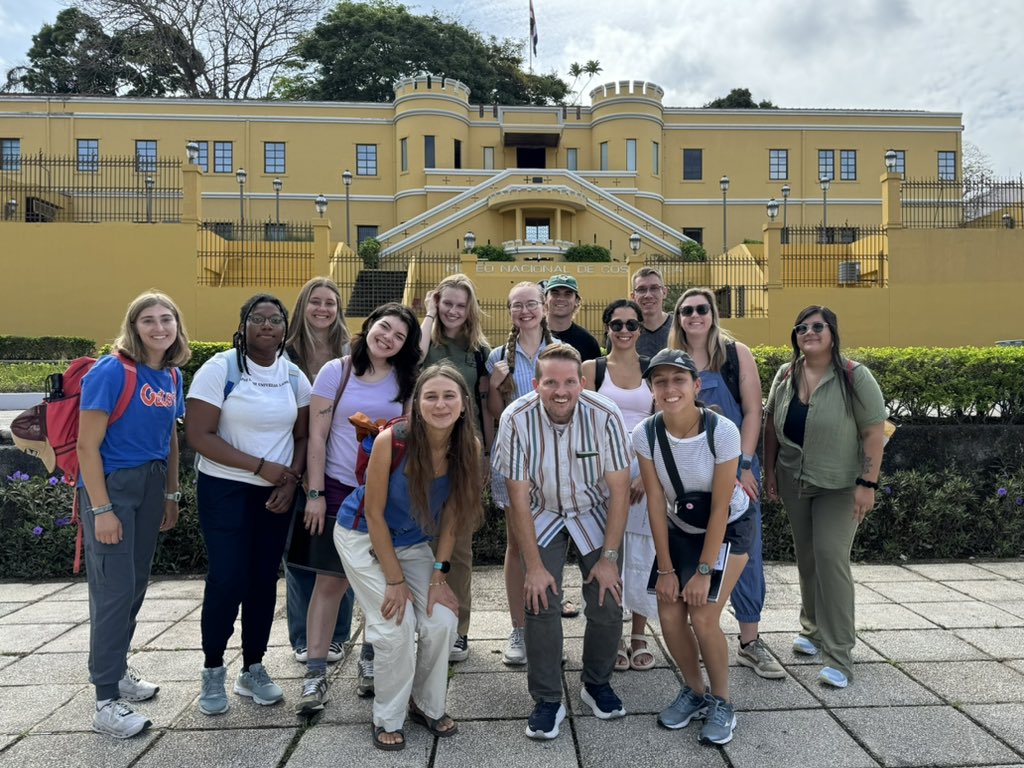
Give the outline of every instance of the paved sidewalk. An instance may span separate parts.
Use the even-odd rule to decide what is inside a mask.
[[[823,689],[815,680],[817,666],[793,655],[789,645],[798,626],[798,590],[794,565],[768,565],[769,594],[761,632],[788,672],[784,681],[762,680],[746,667],[732,666],[732,693],[739,715],[734,741],[722,749],[697,745],[698,725],[674,733],[656,727],[655,714],[675,696],[679,683],[658,639],[654,670],[614,674],[613,682],[630,715],[612,722],[597,721],[579,701],[579,664],[584,623],[581,618],[564,621],[568,659],[563,681],[570,714],[557,740],[537,743],[524,737],[525,719],[531,709],[524,670],[503,667],[499,655],[508,627],[500,569],[480,569],[475,581],[470,660],[453,667],[448,710],[461,723],[458,736],[435,740],[421,727],[407,723],[408,748],[400,753],[377,752],[370,743],[370,702],[355,696],[356,663],[351,656],[333,669],[332,700],[318,721],[304,728],[292,714],[304,668],[290,656],[283,617],[275,623],[266,667],[286,690],[285,703],[265,708],[230,693],[230,712],[209,718],[196,711],[201,663],[199,613],[203,584],[197,580],[160,580],[151,585],[136,634],[133,664],[162,688],[155,700],[137,706],[155,722],[152,730],[122,743],[89,731],[93,693],[87,674],[88,611],[85,583],[0,584],[0,767],[105,766],[226,766],[332,768],[339,766],[438,766],[460,768],[614,766],[732,766],[739,767],[1024,765],[1024,561],[855,567],[858,612],[857,681],[845,690]],[[239,670],[237,634],[228,657],[229,677]],[[735,621],[726,615],[731,654],[735,658]]]

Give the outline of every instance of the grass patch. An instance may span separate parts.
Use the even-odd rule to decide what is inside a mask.
[[[63,372],[67,366],[67,363],[39,363],[21,362],[17,363],[5,362],[0,362],[0,393],[40,392],[44,390],[45,380],[49,374]]]

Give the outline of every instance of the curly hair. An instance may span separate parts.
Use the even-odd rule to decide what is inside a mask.
[[[277,357],[281,356],[285,347],[285,339],[288,334],[288,312],[281,301],[273,295],[263,293],[254,295],[242,305],[240,312],[240,319],[239,326],[232,338],[232,345],[236,352],[239,369],[249,374],[246,359],[247,350],[246,337],[246,324],[250,314],[255,306],[261,303],[270,303],[276,306],[284,318],[284,332],[281,343],[277,350]]]
[[[675,305],[668,342],[669,348],[680,349],[688,353],[692,352],[692,346],[689,342],[680,317],[680,310],[685,300],[694,296],[702,296],[710,306],[712,321],[707,340],[708,371],[720,371],[727,359],[726,344],[735,341],[734,337],[728,331],[721,327],[719,312],[714,294],[709,288],[695,287],[687,290],[682,294]]]
[[[350,335],[342,309],[340,291],[336,283],[328,277],[314,277],[302,287],[296,300],[293,315],[295,321],[285,341],[285,346],[291,358],[307,376],[311,380],[315,378],[309,364],[315,355],[316,339],[305,313],[314,290],[325,288],[333,293],[337,303],[337,316],[328,331],[327,345],[333,357],[340,357],[343,353],[344,347],[349,343]]]
[[[420,344],[421,336],[420,326],[412,309],[404,305],[392,302],[383,305],[372,312],[364,321],[360,332],[354,336],[351,345],[351,358],[354,374],[361,375],[374,369],[367,348],[366,336],[370,328],[383,317],[395,317],[405,323],[408,329],[406,338],[401,348],[387,360],[395,372],[398,384],[398,394],[394,401],[404,404],[412,395],[415,385],[421,358]]]

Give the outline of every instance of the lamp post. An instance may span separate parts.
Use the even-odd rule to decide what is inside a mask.
[[[820,176],[820,184],[823,194],[823,228],[827,238],[827,196],[830,185],[830,178],[826,175]]]
[[[4,207],[5,219],[11,220],[15,219],[17,213],[18,201],[12,198],[7,201]]]
[[[320,218],[323,218],[328,205],[328,201],[325,195],[322,194],[318,194],[314,201],[315,208]]]
[[[722,192],[723,208],[723,255],[727,253],[727,193],[729,186],[729,178],[724,174],[720,179],[720,187]]]
[[[779,209],[779,205],[775,198],[771,198],[767,204],[766,209],[769,220],[773,222],[777,217]]]
[[[890,149],[885,152],[884,157],[885,166],[888,173],[895,173],[897,154],[893,149]]]
[[[146,198],[146,223],[153,223],[152,207],[153,205],[153,192],[155,181],[152,176],[145,176]]]
[[[186,144],[187,157],[188,157],[188,165],[194,165],[198,164],[199,148],[198,142],[191,141]]]
[[[639,232],[635,231],[629,236],[629,245],[635,257],[638,253],[641,245],[641,236]]]
[[[282,180],[279,178],[275,178],[272,183],[275,193],[275,223],[279,228],[280,224],[280,195],[283,184]]]
[[[247,174],[244,168],[239,168],[236,173],[236,179],[239,186],[240,221],[240,224],[244,225],[244,188],[247,178]]]
[[[1001,217],[1004,227],[1008,229],[1013,229],[1015,225],[1014,221],[1012,217],[1008,212],[1004,212]]]
[[[350,214],[350,190],[353,178],[351,171],[347,169],[342,173],[342,178],[345,189],[346,213],[346,242],[351,248]]]

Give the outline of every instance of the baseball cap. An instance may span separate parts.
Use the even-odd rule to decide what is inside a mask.
[[[652,357],[647,369],[642,376],[649,379],[656,368],[662,366],[670,366],[691,372],[694,376],[698,375],[697,367],[691,357],[685,352],[681,350],[665,348],[661,350]]]
[[[572,290],[579,296],[580,294],[577,280],[574,276],[563,274],[555,274],[546,281],[544,289],[545,294],[555,288],[567,288]]]

